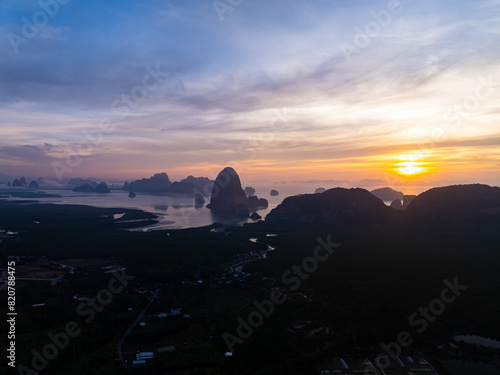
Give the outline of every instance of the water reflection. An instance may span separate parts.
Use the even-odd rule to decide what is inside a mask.
[[[158,211],[161,211],[166,212],[168,210],[169,206],[166,204],[155,204],[157,205],[153,205],[153,208]]]

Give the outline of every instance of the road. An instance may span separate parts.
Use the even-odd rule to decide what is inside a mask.
[[[124,366],[127,367],[127,365],[124,360],[122,354],[122,348],[124,341],[129,334],[130,334],[137,324],[144,316],[149,307],[157,296],[158,292],[156,290],[154,294],[151,298],[148,303],[135,320],[129,327],[124,334],[117,344],[117,349],[119,358]]]

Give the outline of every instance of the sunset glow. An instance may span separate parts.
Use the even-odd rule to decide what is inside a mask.
[[[415,1],[401,3],[401,9],[361,48],[355,33],[374,22],[371,15],[387,11],[387,2],[326,2],[274,1],[269,4],[246,1],[220,19],[211,2],[174,2],[163,5],[147,0],[143,3],[116,1],[64,6],[37,37],[13,47],[6,36],[0,40],[1,65],[0,74],[0,175],[54,178],[91,176],[120,179],[143,178],[164,170],[176,180],[191,174],[210,176],[231,164],[245,180],[269,181],[322,180],[353,183],[364,179],[386,184],[385,173],[418,183],[479,182],[500,185],[499,81],[500,63],[499,37],[500,5],[497,1],[420,3]],[[4,33],[22,33],[22,19],[40,10],[36,2],[6,2],[0,16]],[[134,18],[139,28],[130,28],[127,17]],[[77,17],[85,17],[86,23],[73,23]]]
[[[428,164],[423,156],[414,154],[413,155],[401,155],[395,158],[398,160],[395,165],[394,170],[397,174],[402,175],[408,178],[415,178],[426,173],[430,171]]]

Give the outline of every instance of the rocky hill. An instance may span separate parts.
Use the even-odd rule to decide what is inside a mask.
[[[248,217],[251,211],[253,211],[264,208],[268,206],[267,200],[259,198],[255,196],[247,197],[242,188],[240,178],[234,169],[230,167],[225,167],[218,175],[213,185],[210,204],[206,206],[214,211],[244,217]]]
[[[382,220],[391,216],[395,211],[385,205],[382,201],[366,190],[358,188],[354,189],[334,188],[321,193],[300,195],[286,198],[281,204],[270,212],[266,217],[266,221],[289,221],[319,223],[335,223],[341,221],[354,221],[358,222]]]
[[[401,200],[402,201],[404,197],[404,193],[393,189],[388,187],[386,187],[377,189],[371,191],[371,193],[381,200],[391,202],[397,199]]]
[[[481,217],[490,217],[493,215],[500,215],[500,188],[486,185],[476,184],[470,185],[459,185],[435,188],[429,190],[419,195],[409,204],[405,211],[406,216],[412,219],[429,221],[442,220],[450,221],[467,220],[475,220]]]
[[[163,173],[159,173],[149,178],[150,179],[145,178],[128,183],[126,182],[123,187],[123,190],[129,191],[150,193],[156,190],[167,188],[171,185],[171,181],[170,181],[168,176],[164,171]]]

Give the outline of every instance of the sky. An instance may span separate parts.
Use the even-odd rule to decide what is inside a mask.
[[[70,0],[3,0],[0,4],[0,174],[54,178],[87,177],[135,179],[166,171],[173,181],[191,175],[213,177],[225,166],[233,166],[246,181],[377,181],[384,185],[433,185],[477,182],[500,186],[500,0],[469,1],[427,0],[356,1],[352,0],[192,0],[188,1],[134,0],[86,1]]]

